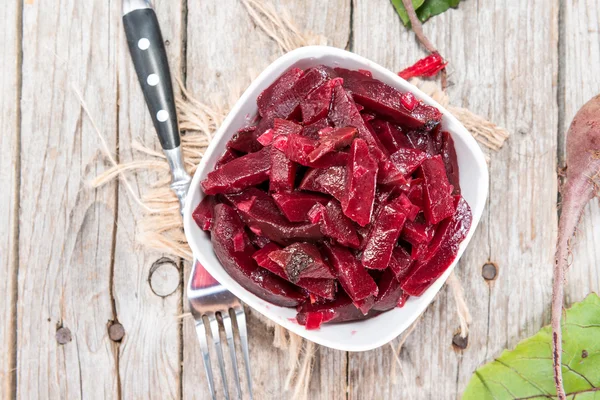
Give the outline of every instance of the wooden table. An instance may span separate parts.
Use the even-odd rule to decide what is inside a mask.
[[[123,38],[119,1],[6,0],[0,8],[0,48],[1,70],[0,132],[0,345],[1,398],[156,398],[208,398],[197,340],[190,320],[177,318],[186,308],[182,285],[153,291],[148,279],[151,271],[165,277],[182,272],[178,259],[157,263],[162,254],[144,249],[137,234],[141,212],[122,184],[114,183],[99,190],[89,190],[85,183],[109,166],[100,149],[102,145],[73,90],[80,90],[111,152],[122,162],[133,159],[132,139],[158,146]],[[450,293],[445,288],[431,305],[400,355],[404,373],[393,385],[390,374],[393,360],[389,346],[365,353],[345,353],[322,348],[317,354],[310,399],[458,399],[475,368],[549,323],[553,253],[557,221],[557,172],[564,162],[564,132],[577,109],[600,89],[600,5],[596,0],[463,1],[459,7],[425,24],[425,31],[450,63],[450,102],[465,107],[507,128],[513,134],[501,151],[489,153],[491,185],[490,198],[475,237],[457,269],[473,318],[468,349],[456,352],[451,342],[459,325]],[[278,46],[253,24],[239,0],[156,0],[172,67],[197,97],[226,89],[230,79],[257,73],[278,55]],[[289,10],[300,28],[327,36],[330,44],[353,51],[397,71],[426,54],[396,16],[389,0],[279,0],[276,7]],[[600,288],[600,209],[595,201],[585,212],[575,246],[566,299],[569,304]],[[286,355],[271,346],[272,335],[254,316],[250,316],[251,355],[256,399],[289,398],[283,391]],[[121,342],[112,341],[106,329],[117,318],[126,332]],[[498,278],[491,283],[482,278],[482,267],[488,262],[498,266]],[[132,179],[139,191],[152,177],[143,175]]]

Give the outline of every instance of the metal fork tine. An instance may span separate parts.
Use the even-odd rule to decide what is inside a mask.
[[[225,399],[230,400],[225,370],[224,360],[219,332],[219,328],[218,321],[215,314],[211,314],[208,318],[209,318],[210,326],[214,344],[217,352],[217,356],[219,364],[219,367],[222,379],[224,391]]]
[[[199,340],[200,346],[202,352],[205,370],[208,380],[209,387],[212,399],[216,400],[216,396],[212,371],[212,368],[209,353],[207,339],[207,334],[202,318],[199,318],[196,322],[195,326],[197,335]]]
[[[250,373],[250,365],[248,343],[247,329],[246,324],[246,320],[244,310],[242,305],[235,308],[236,321],[238,329],[240,336],[240,340],[244,357],[245,369],[248,385],[249,394],[251,400],[253,400],[252,385],[252,381]]]
[[[242,394],[238,368],[236,360],[236,353],[234,340],[233,335],[232,324],[230,316],[228,312],[227,313],[223,312],[221,314],[224,327],[228,344],[229,352],[233,368],[234,376],[238,399],[241,400],[242,398]]]

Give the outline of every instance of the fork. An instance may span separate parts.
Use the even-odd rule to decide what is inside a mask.
[[[171,188],[177,196],[182,214],[191,179],[184,166],[170,71],[163,39],[156,15],[149,0],[122,0],[123,23],[132,60],[156,131],[170,168],[172,176]],[[237,364],[230,309],[235,316],[242,346],[249,392],[251,400],[252,395],[246,321],[242,303],[208,274],[198,262],[195,260],[187,292],[203,357],[205,369],[212,398],[216,400],[214,382],[208,347],[208,336],[203,319],[207,320],[215,347],[224,389],[224,397],[229,400],[229,394],[219,330],[219,325],[223,325],[233,367],[238,399],[241,399],[242,393]]]

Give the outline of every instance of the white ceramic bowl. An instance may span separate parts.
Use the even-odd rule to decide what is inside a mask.
[[[245,303],[265,316],[289,330],[311,341],[332,348],[347,351],[365,351],[379,347],[400,335],[425,310],[446,280],[471,239],[482,214],[488,191],[488,172],[483,153],[474,139],[459,121],[435,101],[396,74],[369,60],[347,51],[325,46],[311,46],[295,50],[284,55],[271,64],[254,80],[235,105],[214,137],[193,178],[187,198],[184,215],[184,230],[194,255],[210,274]],[[227,141],[242,127],[247,126],[257,113],[256,97],[284,72],[294,66],[304,69],[322,64],[332,67],[342,67],[350,69],[365,69],[371,71],[374,77],[402,91],[411,91],[418,98],[443,111],[443,129],[450,132],[454,140],[459,165],[462,194],[472,209],[473,219],[471,229],[460,247],[457,257],[448,270],[420,297],[410,297],[403,308],[396,308],[373,318],[361,321],[335,324],[323,324],[319,330],[308,330],[295,322],[296,309],[276,306],[263,300],[246,290],[228,275],[213,252],[209,235],[200,229],[193,220],[192,213],[203,197],[199,184],[214,167],[217,160],[225,150]]]

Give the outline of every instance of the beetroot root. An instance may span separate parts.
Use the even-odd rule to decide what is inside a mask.
[[[562,191],[562,203],[555,258],[552,307],[553,353],[554,374],[557,396],[561,400],[566,398],[562,380],[561,362],[562,354],[562,343],[561,320],[563,304],[565,272],[568,265],[569,242],[574,233],[585,206],[593,198],[597,196],[600,183],[600,94],[586,103],[578,112],[574,118],[567,133],[566,145],[567,149],[566,161],[567,167],[565,184]]]

